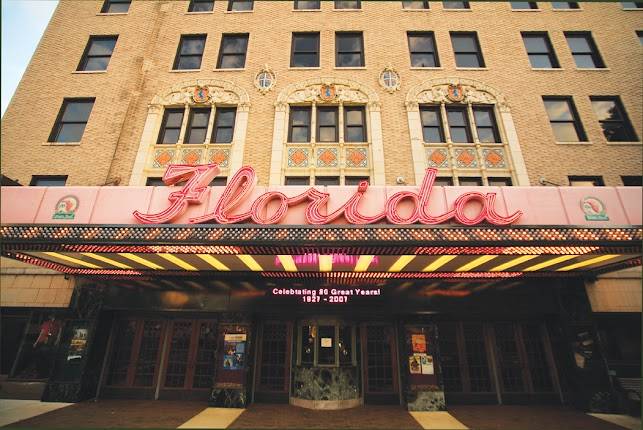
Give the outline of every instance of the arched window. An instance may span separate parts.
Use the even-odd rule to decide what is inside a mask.
[[[247,91],[230,82],[215,79],[186,82],[175,86],[165,93],[155,96],[148,108],[148,113],[129,185],[145,185],[148,179],[161,177],[168,164],[194,164],[217,163],[221,169],[218,182],[241,167],[248,119],[249,101]]]
[[[384,185],[384,162],[379,98],[374,91],[356,82],[344,79],[323,78],[309,80],[291,85],[280,93],[277,100],[274,124],[270,179],[270,185],[316,185],[349,185],[367,179],[371,184]]]
[[[492,186],[515,185],[529,185],[526,168],[509,108],[503,96],[496,90],[477,81],[468,79],[447,78],[427,81],[412,88],[407,95],[406,104],[415,170],[416,183],[420,183],[427,167],[438,168],[437,185],[487,185]]]

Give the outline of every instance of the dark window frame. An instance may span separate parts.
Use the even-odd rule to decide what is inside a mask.
[[[477,32],[468,32],[452,31],[454,32],[449,32],[453,51],[455,59],[456,64],[456,68],[486,68],[486,64],[485,62]],[[473,40],[475,45],[476,51],[456,51],[454,44],[454,37],[471,37]],[[478,66],[462,66],[458,65],[458,54],[469,55],[475,54],[478,62]]]
[[[129,13],[129,8],[131,4],[131,0],[105,0],[101,8],[100,14],[125,14]],[[127,10],[124,12],[110,12],[110,11],[112,4],[127,4]]]
[[[63,143],[74,142],[81,142],[85,130],[91,116],[91,113],[96,100],[93,96],[89,98],[67,98],[63,99],[63,102],[59,111],[53,127],[48,139],[48,142],[59,142]],[[92,105],[89,111],[88,116],[86,121],[62,121],[67,108],[70,103],[91,103]],[[75,141],[58,140],[60,135],[61,130],[65,124],[85,124],[79,140]]]
[[[556,136],[554,129],[551,125],[553,123],[569,123],[571,122],[574,126],[578,138],[578,142],[583,142],[587,141],[587,137],[579,115],[572,97],[570,96],[542,96],[544,106],[549,123],[555,138]],[[572,121],[566,120],[552,120],[549,116],[545,102],[548,101],[565,101],[567,105],[572,116]]]
[[[344,185],[349,186],[355,186],[359,185],[360,182],[365,181],[370,184],[370,177],[368,176],[345,176],[344,179]]]
[[[606,101],[613,102],[621,117],[621,121],[615,120],[604,120],[598,119],[599,124],[603,132],[605,139],[609,142],[638,142],[638,137],[621,100],[619,96],[590,96],[590,103]],[[605,130],[603,127],[603,123],[614,124],[621,123],[627,138],[620,140],[611,139],[605,134]]]
[[[488,186],[495,186],[499,187],[508,186],[513,186],[513,182],[511,178],[509,177],[487,177],[487,180]],[[492,184],[492,182],[497,182],[503,184]]]
[[[543,68],[548,69],[560,69],[560,64],[551,41],[547,32],[521,32],[521,36],[523,40],[523,44],[529,60],[531,67],[541,69]],[[540,51],[530,52],[529,48],[526,41],[529,38],[535,39],[537,38],[541,39],[545,44],[547,51],[545,52]],[[532,56],[544,56],[546,55],[551,66],[547,67],[536,67],[532,61]]]
[[[310,186],[310,177],[308,176],[286,176],[284,182],[285,186]],[[297,183],[297,182],[301,182],[302,183]]]
[[[290,106],[289,112],[288,127],[288,143],[311,143],[311,132],[312,106]],[[292,115],[293,111],[307,111],[307,122],[305,125],[301,125],[293,126],[293,119],[294,115]],[[307,137],[306,141],[300,142],[293,142],[292,138],[293,132],[294,127],[307,129]]]
[[[90,35],[89,38],[78,65],[76,71],[106,71],[112,56],[118,40],[118,35]],[[109,55],[92,55],[89,53],[92,47],[92,44],[96,41],[106,41],[109,40],[114,40],[114,45]],[[94,58],[108,58],[107,64],[104,69],[95,69],[87,70],[86,68],[89,60]]]
[[[436,67],[436,68],[440,67],[440,61],[434,32],[430,31],[421,32],[419,31],[407,31],[407,42],[409,51],[411,67],[422,67],[420,68]],[[430,39],[434,51],[412,51],[411,42],[411,37],[425,37]],[[413,55],[433,55],[434,65],[432,66],[423,66],[415,65],[413,61]]]
[[[512,10],[539,10],[539,8],[537,2],[526,1],[510,1],[510,5]],[[513,6],[517,6],[517,4],[523,4],[528,7],[515,7]]]
[[[571,1],[573,2],[551,2],[552,10],[556,11],[557,10],[580,10],[580,6],[578,2]],[[554,6],[557,4],[561,4],[559,5],[565,4],[568,6],[566,7],[558,7]]]
[[[473,143],[473,139],[470,120],[468,116],[468,107],[465,105],[456,105],[453,104],[445,106],[447,116],[446,118],[449,129],[451,140],[454,143]],[[454,125],[452,126],[449,120],[449,112],[461,112],[464,120],[464,125]],[[454,141],[453,136],[452,129],[464,129],[467,138],[466,142]]]
[[[502,143],[497,121],[495,113],[494,105],[472,105],[472,109],[474,118],[474,125],[476,129],[478,136],[478,140],[482,143]],[[480,126],[478,123],[476,116],[476,111],[485,111],[490,113],[489,117],[491,118],[491,126],[486,125]],[[494,142],[485,142],[480,139],[480,129],[490,129],[494,137]]]
[[[210,139],[210,143],[216,143],[223,144],[232,143],[234,140],[234,135],[236,123],[237,108],[229,106],[224,106],[222,107],[215,107],[215,115],[213,123],[212,132]],[[222,129],[231,129],[230,137],[231,135],[230,141],[221,141],[221,142],[217,140],[218,130]],[[222,125],[220,122],[221,114],[227,112],[234,112],[233,119],[231,124]]]
[[[339,142],[339,108],[336,106],[317,106],[316,111],[316,142],[330,143],[334,143]],[[334,125],[322,125],[320,119],[320,112],[334,112]],[[334,140],[326,141],[325,139],[324,141],[320,140],[321,132],[321,128],[334,128]]]
[[[640,46],[642,46],[643,48],[643,30],[636,30],[635,33],[639,41]]]
[[[483,181],[482,177],[476,176],[459,176],[458,179],[458,186],[466,186],[470,187],[477,186],[483,186]],[[466,181],[475,182],[475,184],[462,184],[463,181]]]
[[[368,142],[368,133],[366,121],[366,111],[365,106],[361,105],[344,105],[343,113],[344,129],[344,142],[351,143],[363,143]],[[361,125],[348,124],[348,111],[361,111]],[[362,128],[362,136],[363,140],[349,140],[348,137],[349,133],[348,132],[349,128]]]
[[[471,9],[469,1],[443,1],[442,3],[443,9],[450,10],[460,10]],[[456,3],[460,3],[462,7],[454,7]]]
[[[190,107],[186,131],[184,139],[184,144],[203,144],[207,142],[207,132],[209,117],[211,113],[211,107]],[[208,111],[208,119],[206,122],[205,127],[200,126],[196,128],[193,124],[195,113],[202,113]],[[202,142],[189,142],[192,134],[195,129],[199,129],[204,130],[204,138]]]
[[[292,32],[291,44],[290,67],[295,68],[300,68],[313,67],[317,68],[320,67],[320,38],[321,40],[320,32]],[[310,37],[312,36],[316,36],[316,40],[317,42],[315,51],[295,51],[295,44],[296,46],[295,39],[298,37]],[[316,55],[316,65],[311,66],[309,65],[295,65],[296,56],[300,54],[304,54],[308,55],[312,54]]]
[[[238,70],[245,69],[246,65],[247,55],[249,43],[249,33],[223,33],[221,39],[217,63],[217,69],[228,70]],[[245,49],[243,53],[225,53],[225,42],[233,38],[245,38]],[[221,66],[225,56],[242,56],[243,59],[241,67],[237,67],[231,68],[227,67],[223,69]]]
[[[363,32],[335,32],[335,67],[340,68],[365,67],[365,62],[364,41]],[[360,51],[339,51],[339,39],[342,37],[347,37],[352,36],[354,37],[359,36],[360,44]],[[345,66],[340,64],[340,56],[347,54],[351,55],[360,54],[360,65],[356,66]]]
[[[623,175],[622,174],[621,179],[623,186],[642,186],[643,184],[643,176],[627,175]]]
[[[321,4],[320,0],[308,0],[311,1],[315,1],[317,6],[318,7],[312,8],[307,8],[299,7],[300,0],[294,0],[294,4],[293,6],[294,10],[317,10],[321,9]]]
[[[620,1],[621,7],[624,10],[639,10],[643,9],[643,2],[624,2]],[[630,7],[629,4],[631,4],[635,7]]]
[[[427,143],[446,143],[446,137],[443,124],[443,119],[441,110],[439,105],[420,105],[420,117],[422,129],[423,141]],[[437,125],[429,125],[425,124],[423,115],[422,114],[423,111],[431,112],[435,112],[437,115],[438,121]],[[424,129],[432,130],[436,128],[440,138],[439,142],[433,142],[427,139],[427,134]]]
[[[65,186],[68,179],[68,175],[32,175],[29,186]],[[63,182],[59,185],[41,185],[37,183],[42,180],[47,181],[54,181],[58,180]]]
[[[568,178],[570,186],[574,186],[573,182],[577,181],[578,182],[592,182],[595,184],[592,186],[605,186],[605,184],[602,176],[582,175],[569,175]]]
[[[314,186],[339,186],[340,184],[340,176],[315,176]],[[333,183],[328,183],[331,182]]]
[[[202,65],[206,42],[207,42],[207,34],[183,34],[180,38],[176,53],[175,58],[173,65],[173,70],[200,70]],[[184,42],[198,40],[203,39],[203,49],[200,54],[181,54],[182,49],[183,51]],[[183,57],[199,57],[199,67],[195,69],[180,68],[178,67]]]
[[[249,12],[254,10],[254,1],[252,0],[228,0],[227,11],[230,12]],[[247,3],[251,4],[249,9],[236,9],[235,11],[235,5],[242,4],[249,4]]]
[[[430,8],[429,1],[427,0],[402,0],[402,8],[405,10],[429,10]],[[413,1],[420,2],[422,3],[422,7],[405,7],[406,1],[412,2]]]
[[[334,0],[333,2],[333,6],[334,10],[361,10],[361,0],[347,0],[356,2],[357,7],[337,7],[338,5],[339,4],[343,2],[343,0]]]
[[[563,33],[575,63],[577,69],[603,69],[607,67],[603,59],[590,31],[565,31]],[[590,51],[575,52],[570,43],[570,38],[584,38],[589,47]],[[594,67],[584,67],[578,66],[576,60],[578,56],[590,56],[592,60]]]
[[[214,8],[214,0],[190,0],[190,2],[188,8],[188,13],[206,13],[213,12]],[[209,5],[209,9],[205,10],[196,10],[195,12],[196,5],[204,5],[202,4]]]
[[[177,144],[180,138],[180,134],[184,117],[185,112],[185,108],[165,108],[164,112],[161,125],[157,139],[157,145],[172,145]],[[167,127],[167,119],[171,113],[181,113],[181,119],[180,123],[178,127]],[[178,129],[177,142],[171,142],[163,143],[165,133],[167,129]]]

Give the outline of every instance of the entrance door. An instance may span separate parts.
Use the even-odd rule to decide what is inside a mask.
[[[211,387],[214,374],[217,342],[216,329],[216,322],[211,320],[174,320],[169,323],[167,347],[164,362],[164,370],[162,374],[159,398],[166,399],[182,398],[207,399]]]
[[[287,403],[288,399],[290,378],[290,362],[292,331],[292,324],[288,322],[266,322],[262,324],[260,333],[259,356],[255,384],[255,400],[260,402]]]
[[[364,403],[383,404],[399,404],[398,378],[395,343],[395,331],[392,326],[384,325],[363,325],[361,332],[362,355],[364,386]]]

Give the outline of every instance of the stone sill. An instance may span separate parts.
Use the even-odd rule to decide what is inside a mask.
[[[172,73],[186,73],[195,72],[199,72],[202,70],[200,69],[170,69],[169,72]]]
[[[81,144],[81,142],[46,142],[41,144],[43,145],[41,146],[80,146]]]
[[[100,12],[95,15],[97,16],[117,16],[128,15],[129,13],[129,12],[111,13],[102,13]]]
[[[531,70],[534,71],[542,71],[546,72],[555,71],[564,71],[565,69],[560,67],[558,68],[533,68],[532,66]]]
[[[611,69],[606,67],[604,68],[577,68],[579,67],[575,68],[576,71],[580,71],[585,72],[583,71],[591,72],[595,72],[610,71]]]
[[[570,142],[560,142],[556,141],[555,144],[560,145],[592,145],[593,143],[594,142],[588,141]]]
[[[245,66],[244,68],[216,68],[211,71],[218,72],[231,72],[242,71],[246,71],[246,70]]]
[[[81,71],[75,70],[77,71],[72,71],[72,74],[102,74],[107,73],[107,70],[86,71]]]
[[[642,143],[641,141],[621,142],[613,142],[609,141],[605,144],[612,146],[620,146],[618,145],[631,146],[642,145]]]

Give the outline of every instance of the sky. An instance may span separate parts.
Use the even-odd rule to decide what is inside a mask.
[[[1,107],[3,115],[27,66],[57,5],[58,0],[1,0],[2,13],[1,22],[2,28],[1,37]]]

